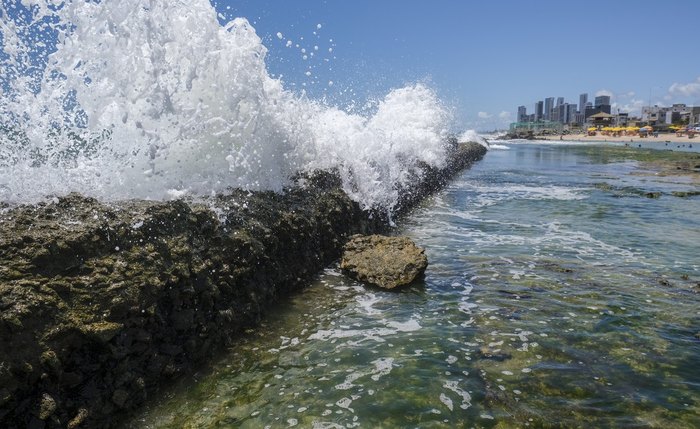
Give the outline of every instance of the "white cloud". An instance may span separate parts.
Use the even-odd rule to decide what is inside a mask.
[[[625,113],[629,113],[633,115],[640,115],[642,107],[647,106],[648,102],[638,99],[634,99],[634,98],[625,103],[614,102],[611,107],[613,112],[619,111]]]
[[[491,118],[492,115],[486,112],[484,112],[480,111],[479,113],[478,111],[478,117],[481,119],[487,119]]]
[[[597,91],[595,95],[596,97],[601,96],[608,96],[612,97],[614,94],[610,91],[606,89],[602,89],[598,91]]]
[[[503,111],[498,115],[500,119],[505,120],[509,120],[511,117],[511,112],[507,111]]]
[[[668,90],[670,94],[680,96],[684,96],[688,97],[693,96],[700,96],[700,76],[694,82],[686,83],[673,83]]]

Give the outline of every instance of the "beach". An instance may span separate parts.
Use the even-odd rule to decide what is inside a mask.
[[[695,143],[700,144],[700,137],[689,138],[687,135],[679,136],[674,133],[670,133],[658,134],[658,137],[641,137],[637,135],[629,136],[608,136],[599,134],[594,136],[590,136],[586,134],[551,135],[536,136],[537,140],[563,140],[581,142],[618,142],[641,143],[658,143],[662,144],[667,143],[693,144]]]

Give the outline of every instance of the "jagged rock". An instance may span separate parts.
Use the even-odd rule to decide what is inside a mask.
[[[419,275],[423,274],[428,264],[428,261],[423,249],[419,248],[412,240],[406,237],[391,237],[379,235],[364,236],[355,234],[345,246],[341,262],[341,268],[355,279],[387,289],[391,289],[412,283]]]

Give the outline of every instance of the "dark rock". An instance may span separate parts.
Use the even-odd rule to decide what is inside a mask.
[[[59,373],[61,366],[61,364],[56,354],[53,350],[48,350],[41,354],[41,362],[44,367],[48,369],[55,374]]]
[[[700,191],[672,191],[672,195],[676,197],[682,198],[686,198],[700,195]]]
[[[671,287],[673,285],[666,279],[662,278],[658,280],[658,283],[663,286],[667,287]]]
[[[322,268],[340,257],[342,246],[351,235],[378,233],[388,228],[388,215],[384,212],[363,210],[341,190],[339,178],[330,171],[297,178],[298,185],[281,193],[234,190],[201,203],[188,201],[124,201],[108,204],[72,193],[53,202],[3,208],[0,212],[0,344],[12,347],[0,347],[0,427],[28,427],[32,425],[51,428],[111,427],[120,423],[114,413],[124,414],[140,404],[164,377],[175,377],[202,363],[247,329],[256,326],[269,304],[306,284]],[[419,180],[414,188],[400,190],[401,199],[394,212],[395,218],[444,184],[450,177],[482,157],[486,150],[481,145],[451,145],[450,156],[444,169],[417,166],[412,170]]]
[[[391,237],[379,235],[364,236],[355,234],[345,246],[340,267],[352,277],[360,281],[375,285],[387,289],[392,289],[396,287],[409,284],[425,271],[428,263],[424,250],[415,245],[413,241],[406,237]]]
[[[123,408],[125,404],[129,398],[129,393],[124,390],[120,389],[116,389],[113,394],[111,398],[112,402],[120,408]]]

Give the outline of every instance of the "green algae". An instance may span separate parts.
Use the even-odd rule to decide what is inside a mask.
[[[669,294],[683,294],[685,289],[669,292],[656,287],[653,273],[635,273],[643,283],[639,294],[621,298],[617,290],[591,281],[602,275],[575,266],[564,271],[544,262],[540,275],[547,276],[550,281],[537,281],[508,278],[507,283],[500,283],[498,287],[519,291],[536,286],[549,296],[550,307],[520,313],[520,320],[490,317],[474,321],[477,326],[488,326],[488,333],[478,334],[483,343],[498,344],[498,352],[508,359],[493,359],[483,355],[475,363],[491,390],[499,388],[501,400],[492,404],[493,409],[505,408],[509,415],[501,423],[506,427],[529,423],[537,427],[547,427],[555,422],[565,427],[609,426],[615,415],[635,416],[632,421],[652,427],[694,427],[700,420],[689,411],[700,404],[700,398],[678,373],[678,363],[689,351],[659,335],[668,326],[683,326],[690,331],[694,323],[692,304],[682,311],[676,299],[669,299]],[[610,283],[618,286],[629,282],[629,277],[623,273],[604,275]],[[649,387],[644,391],[635,393],[627,390],[629,377]],[[641,308],[646,305],[655,316],[650,325],[648,318],[637,317],[633,308]],[[511,331],[514,326],[537,326],[538,322],[546,322],[538,332]],[[568,289],[581,290],[585,293],[566,293],[552,284],[566,281]],[[520,407],[519,399],[526,399],[527,407],[537,409],[537,415],[531,415]],[[639,394],[654,396],[653,402],[640,402]],[[486,271],[480,283],[495,281]],[[663,311],[669,301],[676,311]],[[656,392],[670,392],[666,398],[659,398]],[[516,341],[518,335],[529,338],[529,342]],[[670,404],[662,409],[659,402]],[[622,308],[614,303],[623,301]],[[499,306],[508,305],[500,300]]]

